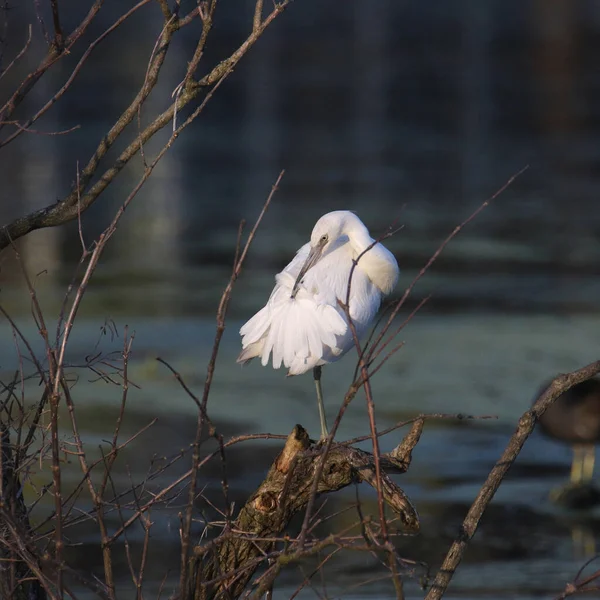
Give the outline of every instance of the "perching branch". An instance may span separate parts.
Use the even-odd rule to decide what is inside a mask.
[[[271,580],[275,578],[281,568],[312,554],[315,550],[310,544],[303,548],[297,543],[288,539],[283,551],[273,552],[278,536],[285,528],[295,514],[303,510],[309,500],[320,453],[303,428],[298,424],[288,437],[282,452],[273,463],[266,478],[246,503],[231,527],[210,543],[196,547],[194,555],[190,560],[190,585],[186,596],[187,600],[205,600],[215,598],[237,598],[243,592],[257,568],[271,559],[275,568],[271,567]],[[373,455],[358,449],[334,443],[326,458],[318,484],[318,493],[334,492],[352,484],[364,482],[377,487]],[[390,455],[381,455],[381,465],[387,472],[382,473],[382,490],[385,501],[400,519],[401,528],[404,533],[416,533],[419,529],[419,521],[416,511],[407,496],[389,477],[388,472],[403,473],[409,468],[412,450],[418,441],[424,422],[418,420],[401,444]],[[336,537],[315,543],[320,546],[336,544]],[[267,578],[262,580],[257,595],[270,584]]]

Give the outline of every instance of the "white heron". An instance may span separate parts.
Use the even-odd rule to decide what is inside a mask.
[[[380,306],[382,298],[393,290],[399,278],[398,264],[392,253],[371,237],[367,228],[355,214],[349,211],[334,211],[322,216],[313,228],[310,241],[300,248],[291,262],[276,277],[276,284],[266,305],[241,327],[242,351],[236,361],[243,364],[259,356],[264,367],[272,354],[272,366],[277,369],[283,364],[288,370],[288,375],[298,375],[313,369],[316,387],[322,439],[328,436],[320,379],[322,365],[336,361],[355,345],[345,312],[338,302],[346,302],[349,279],[353,263],[360,256],[352,275],[349,302],[349,313],[359,338],[371,324]]]

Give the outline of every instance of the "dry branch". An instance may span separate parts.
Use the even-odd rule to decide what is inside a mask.
[[[530,410],[521,415],[516,431],[510,439],[504,452],[491,471],[464,519],[457,537],[451,546],[437,574],[429,592],[425,600],[437,600],[442,598],[462,558],[467,545],[475,534],[481,518],[507,473],[521,451],[526,441],[533,430],[538,419],[557,398],[572,387],[600,373],[600,360],[571,373],[556,377],[549,386],[540,396]]]
[[[597,570],[588,575],[582,576],[587,567],[594,562],[597,562],[600,555],[596,554],[586,561],[580,569],[573,581],[567,583],[564,590],[555,600],[564,600],[570,596],[577,595],[590,594],[596,592],[600,592],[600,570]]]
[[[194,555],[190,560],[190,586],[187,591],[187,600],[205,600],[215,598],[236,598],[243,592],[256,569],[269,558],[274,561],[273,580],[281,567],[313,554],[315,549],[309,545],[303,550],[299,544],[287,543],[283,552],[272,553],[278,535],[286,528],[293,516],[307,506],[324,446],[312,442],[302,426],[297,425],[289,436],[283,449],[272,465],[266,478],[242,508],[236,520],[217,538],[208,545],[195,547]],[[326,456],[318,484],[318,493],[331,493],[355,483],[365,482],[376,488],[377,484],[374,457],[370,453],[340,444],[332,444]],[[390,478],[388,472],[403,473],[409,467],[412,450],[419,439],[423,424],[422,420],[416,422],[404,441],[390,455],[381,455],[381,480],[384,499],[400,519],[402,532],[415,534],[419,529],[418,515],[407,496]],[[334,536],[316,543],[319,548],[337,543]],[[272,583],[264,580],[256,594]]]
[[[15,456],[11,443],[9,429],[2,419],[0,419],[0,581],[0,597],[18,600],[45,600],[46,594],[40,583],[41,575],[40,566],[35,552],[31,551],[30,545],[31,531],[27,508],[24,501],[20,478],[15,469]]]
[[[289,5],[289,0],[284,0],[276,5],[257,27],[255,21],[250,34],[230,56],[210,69],[207,75],[198,80],[193,78],[193,70],[198,66],[207,36],[212,27],[212,16],[216,2],[211,2],[211,10],[201,13],[203,20],[203,32],[185,79],[178,88],[175,99],[167,110],[155,117],[106,169],[101,170],[101,163],[110,149],[137,115],[156,84],[173,36],[197,14],[197,9],[181,20],[167,13],[157,52],[153,52],[148,65],[146,78],[136,96],[110,129],[101,139],[95,151],[77,178],[77,184],[69,194],[57,202],[18,218],[0,229],[0,250],[9,246],[12,242],[36,229],[58,226],[80,217],[99,197],[151,138],[166,126],[172,123],[178,113],[204,94],[204,100],[184,125],[177,128],[159,155],[159,160],[183,128],[188,125],[198,114],[219,84],[232,73],[234,69],[273,21]],[[65,85],[49,100],[40,113],[25,121],[17,132],[0,141],[0,147],[7,144],[26,129],[65,92],[93,49],[115,28],[147,1],[142,1],[122,16],[108,29],[90,45]],[[15,108],[38,80],[62,54],[53,45],[42,65],[25,80],[0,112],[0,127],[10,116]],[[65,40],[65,50],[77,39],[75,32]],[[151,171],[146,168],[146,174],[134,191],[136,193]]]

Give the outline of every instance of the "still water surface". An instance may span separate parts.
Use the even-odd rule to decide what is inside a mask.
[[[416,318],[405,331],[406,345],[373,381],[379,427],[386,427],[424,411],[498,416],[497,420],[430,422],[417,448],[409,474],[401,477],[401,484],[418,508],[422,521],[422,534],[400,544],[404,557],[437,565],[477,490],[503,449],[519,415],[525,410],[542,375],[568,369],[585,362],[600,333],[600,319],[594,317],[440,316],[426,315]],[[461,597],[533,597],[540,593],[551,594],[572,577],[583,558],[571,539],[578,531],[593,532],[598,528],[597,514],[575,515],[555,508],[547,501],[548,492],[568,477],[570,450],[534,434],[493,502],[453,587]],[[131,388],[122,439],[126,439],[156,417],[156,423],[129,447],[116,467],[115,484],[124,490],[129,482],[129,471],[135,480],[143,481],[150,462],[185,449],[194,436],[196,406],[154,357],[162,357],[177,368],[194,390],[200,393],[204,368],[209,358],[214,323],[204,318],[118,318],[116,327],[135,322],[135,338],[129,377],[140,389]],[[286,378],[282,373],[253,364],[243,368],[234,363],[239,347],[236,330],[242,322],[231,320],[224,337],[208,411],[225,436],[262,431],[285,434],[299,421],[315,436],[319,427],[311,377]],[[117,387],[95,379],[89,371],[73,368],[68,371],[81,377],[75,388],[78,414],[92,458],[99,455],[94,449],[109,437],[122,398]],[[253,441],[227,452],[230,498],[239,505],[260,482],[280,446],[278,442]],[[177,571],[180,498],[153,514],[151,568],[148,572],[150,589],[159,584],[167,568]],[[331,593],[392,594],[392,588],[384,581],[355,590],[353,586],[377,574],[376,565],[352,555],[332,561],[325,573]],[[353,361],[350,357],[323,372],[328,411],[332,415],[352,375]],[[90,340],[97,338],[101,321],[81,318],[74,330],[69,359],[71,365],[81,364],[91,351]],[[368,428],[364,398],[358,395],[340,427],[340,439],[364,435]],[[87,552],[75,549],[81,567],[101,570],[101,557],[97,551],[95,526],[83,524],[76,531]],[[219,461],[215,460],[204,470],[200,484],[211,501],[222,507]],[[159,489],[188,468],[184,459],[149,485]],[[329,500],[328,509],[333,512],[355,501],[355,492],[349,489]],[[300,583],[299,573],[292,571],[284,576],[280,598]],[[72,489],[81,476],[76,463],[65,471],[65,489]],[[389,434],[381,446],[388,451],[400,440],[400,434]],[[121,349],[120,340],[104,340],[100,348],[106,351]],[[129,542],[139,548],[143,534],[138,527],[130,533]],[[359,490],[369,510],[376,510],[371,491]],[[119,573],[126,584],[125,556],[118,556]],[[1,365],[11,364],[11,349],[3,348]],[[36,483],[49,482],[50,474],[40,472]],[[116,528],[120,519],[113,513],[108,520]],[[346,521],[342,517],[328,526],[333,529]],[[578,348],[566,354],[564,346]]]

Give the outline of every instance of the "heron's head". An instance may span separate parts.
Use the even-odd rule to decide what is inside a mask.
[[[311,236],[309,254],[297,277],[292,293],[292,297],[294,297],[305,273],[316,264],[327,250],[330,247],[359,224],[363,227],[362,223],[355,214],[349,211],[335,211],[326,214],[318,220],[313,229]]]
[[[360,220],[353,212],[343,210],[341,211],[335,211],[328,213],[320,218],[314,226],[311,236],[311,249],[321,248],[321,255],[325,249],[333,244],[343,236],[350,232],[351,229],[358,224],[363,225]]]

